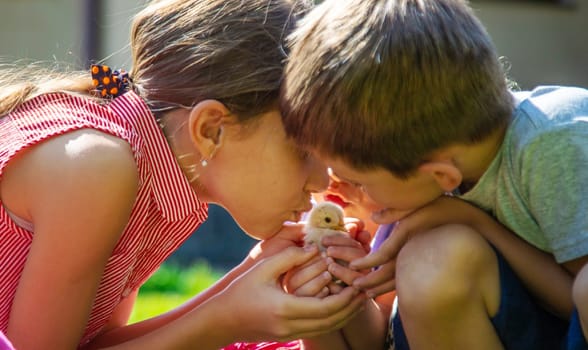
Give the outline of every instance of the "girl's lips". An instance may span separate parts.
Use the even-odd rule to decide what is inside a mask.
[[[328,194],[324,196],[324,199],[330,202],[332,202],[339,205],[344,208],[347,206],[348,206],[349,203],[345,202],[341,197],[333,194]]]

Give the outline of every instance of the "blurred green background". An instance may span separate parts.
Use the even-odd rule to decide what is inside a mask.
[[[154,275],[141,287],[138,298],[129,323],[134,323],[163,313],[176,307],[208,287],[214,283],[224,272],[213,268],[212,268],[208,262],[200,260],[189,266],[183,266],[169,262],[162,265]]]

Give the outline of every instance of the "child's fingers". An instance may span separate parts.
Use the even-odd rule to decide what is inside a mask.
[[[359,232],[358,233],[355,238],[362,246],[365,252],[369,253],[371,249],[370,243],[371,244],[372,239],[372,235],[367,231],[364,230]]]
[[[333,331],[340,328],[363,309],[367,298],[365,294],[358,291],[350,287],[346,287],[339,293],[335,295],[330,295],[322,299],[311,297],[297,297],[291,296],[287,308],[282,307],[274,311],[280,319],[289,319],[289,327],[292,331],[288,339],[310,338],[325,333]]]
[[[324,246],[338,246],[359,247],[363,245],[356,240],[346,235],[334,234],[336,235],[327,235],[321,239],[321,244]]]
[[[332,277],[327,270],[327,264],[323,258],[319,258],[309,265],[289,271],[284,277],[283,286],[286,292],[299,296],[318,296],[332,279]]]
[[[395,261],[390,261],[390,262],[381,266],[376,270],[371,272],[366,275],[362,275],[353,281],[353,286],[361,290],[370,290],[382,285],[389,285],[391,281],[395,281],[395,271],[396,265]],[[395,282],[392,285],[393,288],[395,286]],[[394,290],[393,289],[387,290],[389,291]]]
[[[395,225],[394,230],[386,240],[382,244],[379,249],[362,258],[355,260],[350,263],[350,267],[357,270],[360,270],[373,268],[395,259],[400,249],[406,241],[406,233],[400,226],[400,222]]]
[[[323,257],[317,255],[312,259],[303,265],[298,266],[287,272],[284,278],[284,285],[287,291],[291,292],[318,276],[322,273],[327,270],[327,263]]]
[[[293,294],[297,296],[307,296],[324,297],[328,295],[328,290],[327,285],[331,282],[333,278],[331,274],[327,271],[323,271],[322,273],[304,284],[293,290]],[[326,294],[324,293],[326,288]]]
[[[331,282],[328,286],[329,293],[332,294],[337,294],[341,292],[341,291],[347,286],[342,283]]]
[[[362,220],[355,218],[350,217],[346,217],[345,219],[344,217],[346,231],[347,231],[354,239],[357,234],[358,233],[364,230],[364,223]]]
[[[350,268],[357,270],[362,270],[374,268],[379,266],[385,263],[391,259],[390,255],[383,250],[381,249],[376,251],[357,259],[350,262]]]
[[[347,268],[335,262],[329,265],[328,270],[332,276],[348,285],[352,285],[354,281],[362,275],[361,273]]]
[[[353,313],[353,309],[359,307],[360,305],[355,304],[357,298],[365,300],[365,296],[361,297],[359,291],[350,287],[348,287],[340,293],[336,295],[330,295],[322,299],[311,297],[303,297],[289,296],[279,308],[275,310],[275,313],[284,318],[292,320],[312,319],[321,320],[338,318]]]
[[[326,251],[328,257],[335,259],[341,260],[347,262],[353,261],[360,258],[365,256],[366,253],[361,246],[357,247],[341,246],[329,246]]]
[[[289,247],[261,261],[255,268],[262,274],[266,274],[267,278],[274,281],[279,279],[279,277],[295,267],[303,265],[317,255],[319,249],[314,245],[303,248],[297,247]]]
[[[369,298],[375,298],[379,296],[390,292],[395,290],[395,280],[390,280],[392,281],[387,281],[387,282],[371,289],[369,289],[365,291]]]

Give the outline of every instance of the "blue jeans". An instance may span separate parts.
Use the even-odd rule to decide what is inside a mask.
[[[540,306],[529,293],[504,259],[500,253],[496,252],[500,278],[500,304],[498,312],[491,320],[497,334],[505,349],[520,350],[588,350],[588,345],[583,335],[576,310],[569,321],[563,320],[551,314]],[[399,350],[410,349],[402,326],[401,316],[398,311],[392,318],[392,326],[394,337],[395,349]]]

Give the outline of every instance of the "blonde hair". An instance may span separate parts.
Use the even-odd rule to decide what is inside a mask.
[[[310,1],[301,0],[160,0],[152,2],[136,15],[132,24],[131,45],[133,64],[130,74],[135,91],[154,109],[182,106],[191,106],[204,99],[216,99],[225,104],[230,111],[244,121],[262,113],[276,105],[286,56],[284,46],[285,38],[293,28],[298,17],[310,7]],[[14,67],[0,70],[0,115],[5,115],[22,103],[40,94],[57,91],[81,94],[95,98],[89,72],[71,72],[59,73],[32,65],[25,68]]]
[[[49,67],[39,62],[27,62],[22,61],[14,63],[0,65],[0,116],[6,115],[23,103],[41,94],[53,92],[66,92],[94,96],[91,78],[88,72],[70,71],[65,70],[57,71],[57,66]]]

